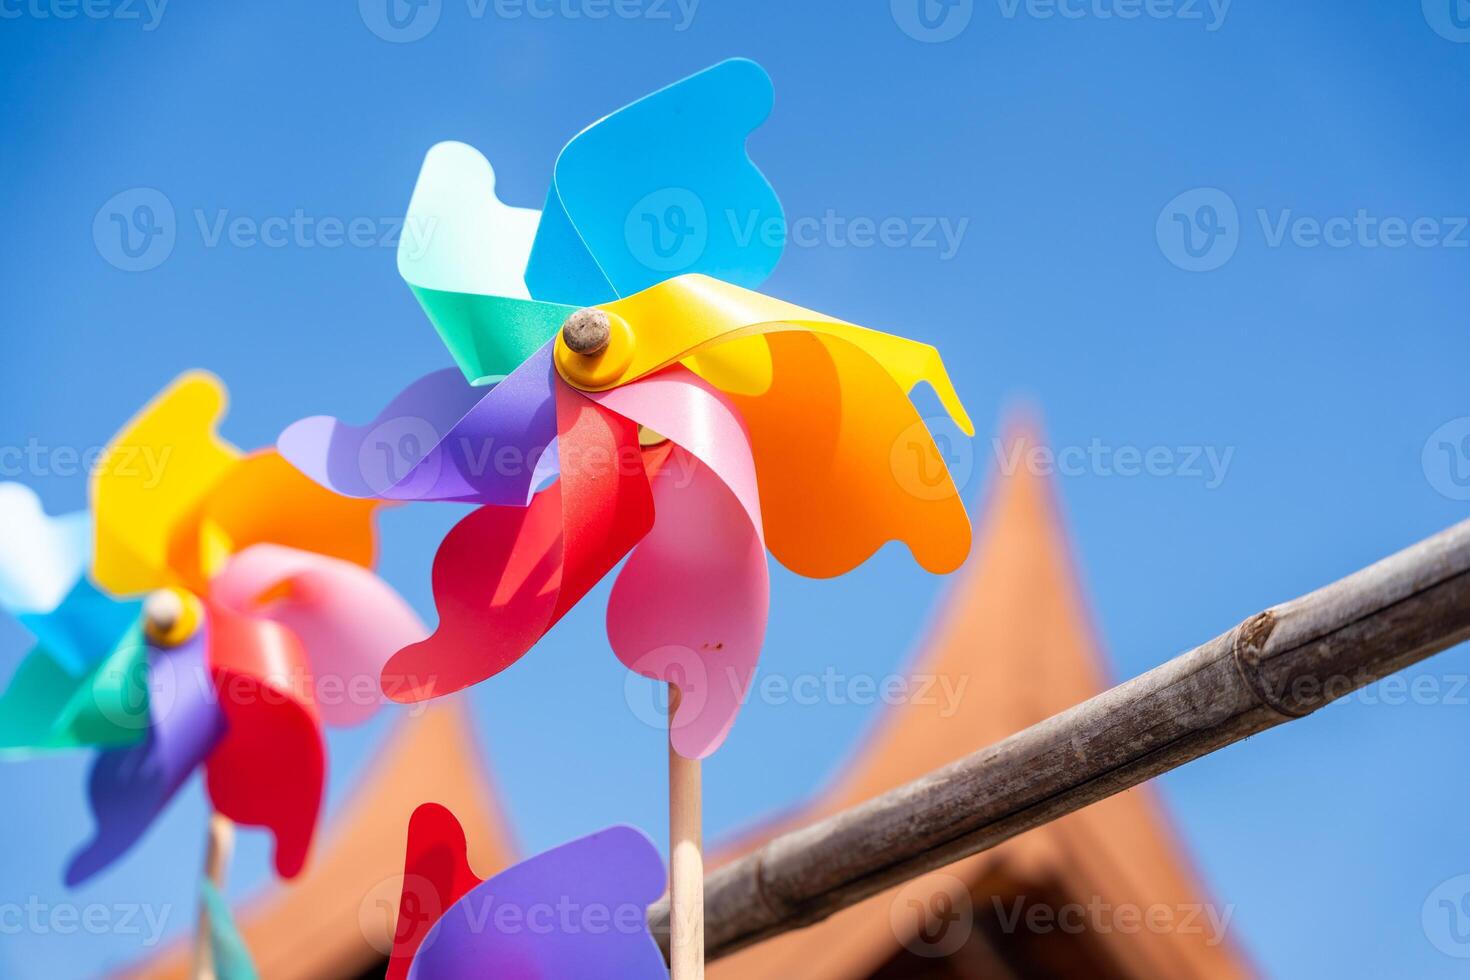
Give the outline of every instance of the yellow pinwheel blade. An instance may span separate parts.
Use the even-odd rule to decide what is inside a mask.
[[[557,338],[556,363],[564,378],[584,390],[605,391],[679,362],[731,396],[749,427],[769,548],[776,558],[798,574],[830,578],[856,567],[888,540],[905,541],[922,567],[939,574],[957,569],[969,552],[970,525],[945,461],[908,395],[922,381],[932,386],[957,426],[970,435],[974,430],[935,348],[854,325],[704,276],[682,276],[600,308],[614,315],[611,341],[601,355],[579,356]]]
[[[106,449],[93,476],[91,492],[95,524],[94,578],[101,587],[115,594],[130,595],[174,585],[192,585],[173,570],[170,558],[171,539],[177,526],[187,520],[200,499],[240,458],[239,451],[216,434],[215,428],[228,400],[222,382],[207,372],[189,372],[174,381],[117,434]]]
[[[222,383],[207,372],[191,372],[177,379],[124,428],[105,451],[93,481],[92,494],[97,536],[93,570],[97,583],[114,594],[129,595],[177,585],[205,596],[210,581],[232,555],[254,544],[267,542],[344,559],[367,567],[374,562],[375,544],[372,518],[379,502],[342,498],[312,482],[271,449],[246,456],[215,433],[227,400]]]

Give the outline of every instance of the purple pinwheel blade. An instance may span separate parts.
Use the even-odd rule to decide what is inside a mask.
[[[646,925],[646,908],[665,891],[664,863],[651,841],[634,827],[613,827],[540,854],[478,885],[448,909],[425,937],[410,967],[409,980],[479,980],[490,975],[505,980],[666,980],[669,971]]]
[[[218,704],[207,661],[207,628],[203,627],[189,642],[175,649],[150,648],[149,690],[151,726],[146,741],[135,746],[102,752],[96,757],[89,780],[89,800],[98,826],[93,840],[73,856],[65,875],[67,885],[76,886],[109,866],[141,838],[150,825],[225,733],[225,721]]]
[[[355,427],[328,416],[315,416],[290,425],[277,442],[282,455],[314,481],[345,496],[394,500],[454,501],[524,507],[544,466],[539,467],[557,433],[552,383],[552,345],[548,343],[516,370],[489,390],[468,386],[460,372],[450,368],[424,377],[399,394],[370,424]]]

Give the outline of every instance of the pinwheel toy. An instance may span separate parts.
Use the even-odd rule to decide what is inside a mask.
[[[28,489],[0,486],[0,598],[37,635],[39,643],[18,669],[0,704],[0,746],[12,754],[91,745],[101,750],[91,770],[88,796],[97,824],[96,836],[71,859],[65,881],[73,886],[104,870],[138,840],[197,767],[203,767],[213,815],[207,860],[216,880],[204,889],[202,935],[229,944],[228,925],[212,915],[234,823],[267,828],[274,835],[276,872],[290,878],[303,867],[320,810],[326,762],[321,722],[344,726],[364,720],[383,702],[378,677],[389,654],[425,635],[412,610],[368,569],[373,557],[373,504],[330,494],[304,478],[272,450],[243,455],[213,432],[224,405],[224,390],[212,376],[194,373],[180,378],[116,436],[99,462],[92,486],[92,513],[49,519]],[[85,573],[94,527],[93,585]]]
[[[676,979],[702,971],[702,860],[699,853],[699,761],[726,737],[751,682],[766,627],[769,591],[766,550],[799,575],[832,578],[856,567],[888,540],[903,540],[924,568],[941,574],[959,567],[969,550],[970,526],[943,459],[908,394],[926,381],[965,433],[973,431],[935,348],[863,328],[754,292],[781,256],[784,219],[775,193],[744,151],[747,136],[771,111],[772,85],[759,65],[737,59],[716,65],[613,113],[575,137],[560,154],[542,213],[500,204],[490,163],[462,143],[431,148],[410,203],[410,219],[437,228],[429,249],[419,256],[400,249],[399,267],[459,366],[413,383],[366,427],[319,416],[294,424],[279,439],[280,451],[312,478],[344,495],[372,499],[464,501],[483,504],[449,532],[434,559],[433,590],[441,621],[432,636],[397,653],[384,669],[385,690],[398,700],[419,701],[481,682],[512,664],[624,557],[606,612],[610,645],[627,667],[671,686],[670,738],[672,961]]]
[[[468,867],[466,833],[452,813],[437,803],[418,806],[410,820],[402,888],[387,980],[475,980],[489,975],[504,980],[540,980],[615,977],[619,980],[655,980],[669,975],[648,927],[645,910],[664,890],[664,868],[655,846],[642,832],[627,826],[613,827],[552,849],[482,881]]]

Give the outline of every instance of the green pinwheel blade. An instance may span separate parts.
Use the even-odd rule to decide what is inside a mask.
[[[499,380],[512,372],[549,341],[576,307],[481,294],[449,292],[412,285],[413,291],[457,364],[471,384],[482,385]]]
[[[150,721],[148,694],[148,652],[140,625],[135,625],[115,644],[111,652],[92,669],[79,675],[71,672],[48,650],[38,646],[22,662],[0,701],[0,752],[13,756],[53,750],[93,747],[119,747],[138,743],[145,738]]]
[[[203,902],[209,919],[209,935],[213,969],[217,980],[258,980],[259,976],[248,950],[235,925],[228,904],[215,886],[207,878],[201,882]]]

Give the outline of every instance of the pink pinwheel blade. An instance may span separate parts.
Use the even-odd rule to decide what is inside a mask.
[[[769,580],[756,483],[748,436],[732,406],[713,387],[684,368],[674,368],[639,382],[591,397],[602,405],[667,437],[676,447],[652,480],[656,520],[652,531],[635,550],[614,584],[607,615],[609,641],[621,661],[635,672],[678,686],[682,697],[670,731],[673,748],[687,758],[704,758],[720,746],[736,718],[756,668],[768,619]]]
[[[279,545],[259,544],[236,554],[211,584],[211,600],[238,613],[261,616],[287,627],[304,646],[314,682],[314,700],[325,724],[347,727],[368,720],[385,701],[379,682],[383,667],[396,650],[425,638],[427,631],[407,603],[376,575],[356,564]]]

